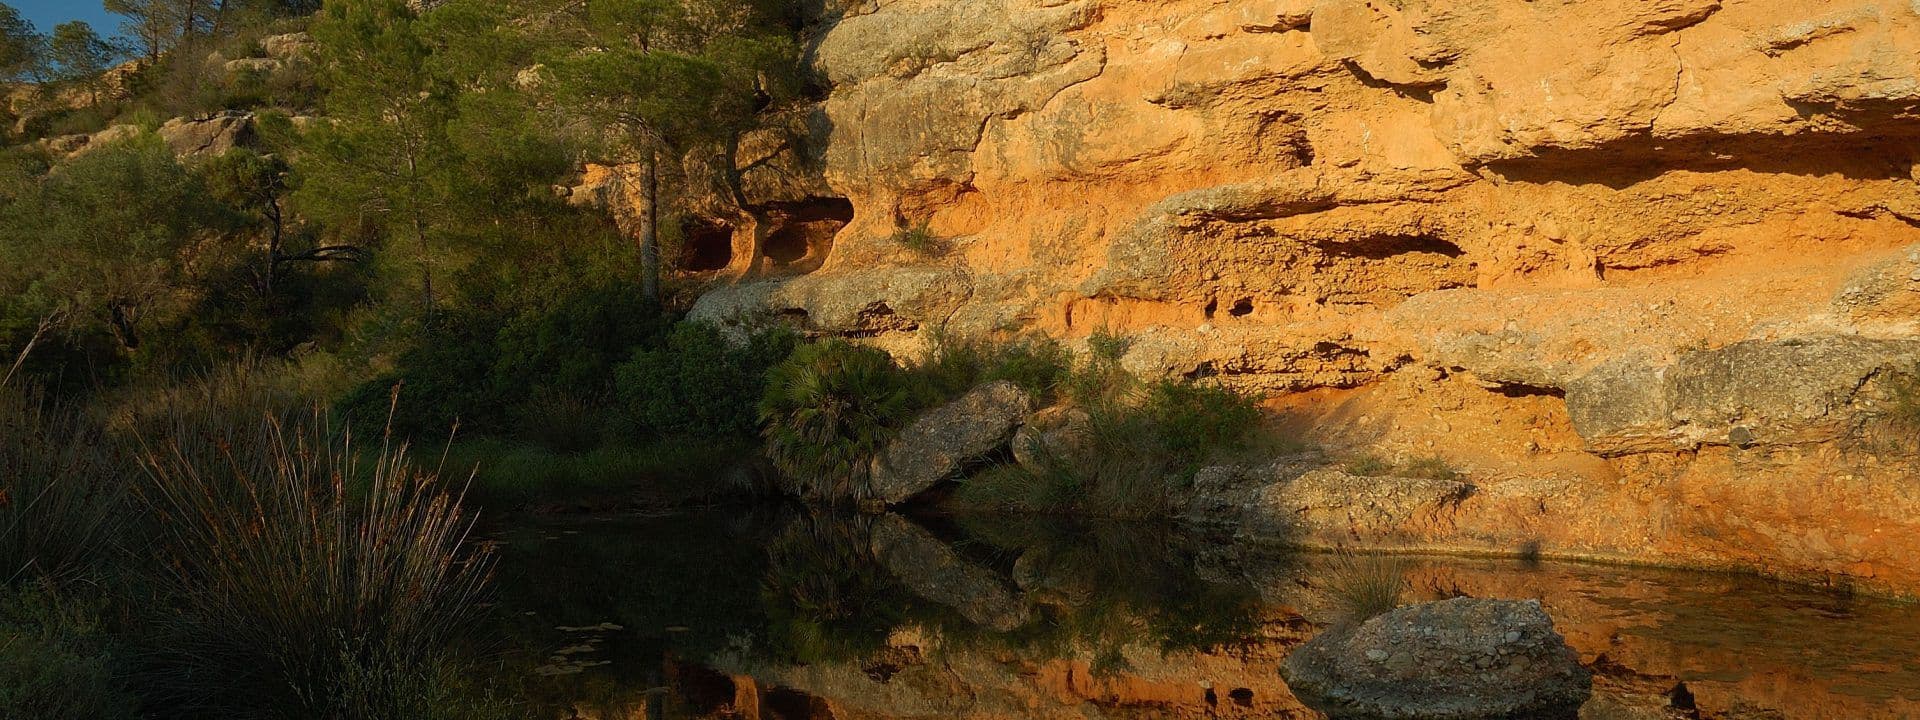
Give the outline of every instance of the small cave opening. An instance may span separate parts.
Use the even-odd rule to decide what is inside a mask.
[[[731,262],[733,253],[732,244],[733,227],[724,221],[705,218],[690,218],[682,222],[681,230],[683,242],[680,254],[680,267],[689,272],[710,272],[726,269]]]
[[[1203,309],[1205,319],[1210,320],[1214,319],[1218,310],[1218,300],[1217,299],[1210,299]]]
[[[792,265],[804,262],[815,264],[824,261],[838,232],[853,220],[854,212],[852,202],[844,198],[814,198],[809,200],[778,203],[769,206],[766,213],[770,226],[763,245],[763,254],[778,265]]]
[[[1253,313],[1254,309],[1254,304],[1252,298],[1241,298],[1234,303],[1229,309],[1229,315],[1236,317],[1244,317]]]
[[[1450,258],[1460,258],[1466,252],[1456,244],[1431,234],[1390,234],[1368,237],[1349,243],[1341,243],[1332,249],[1336,255],[1373,260],[1385,260],[1396,256],[1417,253],[1437,254]]]
[[[1233,701],[1235,705],[1242,707],[1251,707],[1253,703],[1254,693],[1250,688],[1236,688],[1229,693],[1229,698]]]

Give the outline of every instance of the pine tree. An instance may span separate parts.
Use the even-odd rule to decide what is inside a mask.
[[[46,38],[40,35],[32,24],[23,18],[16,8],[0,2],[0,81],[15,81],[33,78],[42,67]]]
[[[659,228],[662,206],[661,163],[705,144],[723,147],[730,170],[739,134],[752,124],[758,110],[777,97],[788,95],[798,83],[790,80],[799,61],[790,30],[781,26],[776,4],[742,0],[587,0],[582,9],[571,14],[572,32],[554,35],[563,40],[548,62],[555,80],[553,91],[562,113],[585,118],[608,130],[588,149],[592,160],[608,165],[637,164],[641,214],[638,232],[642,286],[648,297],[658,299],[661,271]],[[737,190],[737,177],[729,173],[730,185]]]

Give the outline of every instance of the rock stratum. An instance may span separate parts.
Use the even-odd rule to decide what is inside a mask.
[[[1267,395],[1290,429],[1327,452],[1447,457],[1471,487],[1390,530],[1317,521],[1314,541],[1741,568],[1909,595],[1920,591],[1920,482],[1903,392],[1920,356],[1920,3],[1898,0],[1473,0],[844,0],[830,3],[811,58],[832,91],[803,126],[804,142],[748,139],[745,206],[687,228],[688,256],[717,279],[694,315],[726,324],[784,320],[909,353],[933,335],[1047,334],[1072,340],[1106,329],[1133,339],[1123,363],[1137,371],[1211,377]],[[1339,498],[1278,501],[1254,489],[1227,516],[1307,501],[1339,515]]]

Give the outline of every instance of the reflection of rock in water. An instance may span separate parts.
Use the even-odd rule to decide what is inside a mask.
[[[1294,697],[1278,671],[1287,655],[1331,622],[1337,608],[1326,588],[1328,555],[1268,553],[1161,525],[979,516],[914,520],[897,517],[838,518],[803,516],[779,532],[739,526],[677,542],[749,546],[769,561],[764,568],[719,568],[753,573],[746,602],[724,596],[711,566],[688,566],[684,576],[631,567],[651,587],[676,587],[708,606],[747,608],[747,615],[703,619],[692,634],[721,622],[729,639],[720,649],[678,641],[667,663],[689,666],[663,675],[685,717],[904,719],[1322,718]],[[1535,598],[1592,675],[1593,699],[1580,711],[1584,720],[1920,719],[1920,609],[1863,600],[1854,602],[1741,577],[1547,563],[1527,566],[1508,561],[1409,559],[1405,567],[1413,601],[1471,598]],[[627,660],[547,682],[615,684],[631,699],[649,688],[617,675]],[[640,632],[679,623],[678,615],[635,620],[618,603],[594,609],[579,622],[614,621]],[[607,529],[625,547],[650,536],[645,528]],[[829,635],[805,649],[794,643],[795,627]],[[563,635],[540,647],[542,653],[570,642]]]
[[[1516,718],[1572,720],[1591,695],[1591,679],[1538,602],[1456,598],[1437,602],[1398,608],[1354,626],[1331,629],[1292,651],[1281,671],[1301,699],[1336,718],[1359,720],[1504,720]]]
[[[910,590],[928,600],[952,607],[972,622],[1000,631],[1012,631],[1030,618],[1026,604],[991,571],[962,558],[944,543],[900,516],[888,515],[875,524],[872,542],[874,556]]]

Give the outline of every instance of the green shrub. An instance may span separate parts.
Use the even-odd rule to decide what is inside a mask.
[[[613,388],[615,368],[638,348],[658,346],[671,320],[629,283],[610,281],[504,308],[482,304],[450,312],[397,360],[397,370],[361,385],[340,401],[340,408],[356,427],[385,427],[392,412],[392,429],[424,443],[442,441],[457,423],[465,433],[512,434],[518,418],[556,407],[526,407],[538,389],[549,388],[583,400],[599,397]],[[397,385],[400,400],[396,408],[392,397]]]
[[[1031,462],[992,469],[962,483],[954,499],[963,506],[1009,511],[1082,514],[1111,517],[1147,517],[1165,515],[1202,466],[1219,454],[1244,448],[1261,417],[1251,398],[1223,387],[1188,380],[1159,380],[1142,385],[1109,363],[1096,359],[1085,364],[1065,383],[1079,408],[1087,414],[1086,426],[1062,448],[1039,445],[1023,449]]]
[[[580,452],[599,446],[606,428],[604,404],[576,393],[543,387],[537,389],[513,410],[518,438],[557,452]]]
[[[797,337],[786,331],[774,331],[753,335],[744,347],[734,348],[717,328],[707,324],[681,323],[670,332],[663,347],[641,350],[615,370],[616,393],[621,409],[630,415],[640,430],[658,434],[703,437],[754,437],[759,431],[758,401],[765,396],[769,370],[792,353]]]
[[[1103,328],[1093,332],[1087,340],[1089,351],[1094,361],[1100,363],[1117,363],[1131,347],[1131,340],[1107,329]]]
[[[413,468],[403,447],[381,447],[371,455],[361,453],[348,436],[330,433],[326,417],[312,416],[292,420],[230,418],[228,423],[245,426],[218,432],[240,443],[208,443],[176,432],[144,454],[141,493],[157,518],[153,563],[164,612],[157,613],[155,642],[143,655],[155,668],[145,682],[170,706],[227,715],[387,718],[412,716],[417,683],[368,688],[358,683],[371,671],[399,681],[431,676],[450,660],[451,647],[475,617],[489,571],[489,553],[466,543],[471,523],[433,475]]]
[[[1143,411],[1157,431],[1162,446],[1178,471],[1190,477],[1213,453],[1242,449],[1262,417],[1252,398],[1220,385],[1195,381],[1162,379],[1148,385]]]
[[[909,378],[884,351],[835,340],[802,346],[772,370],[760,409],[768,455],[789,482],[789,490],[802,497],[836,500],[862,499],[867,491],[868,463],[916,409]]]
[[[46,587],[15,590],[0,589],[0,717],[45,720],[130,720],[137,717],[135,702],[111,670],[108,644],[93,606],[58,596]]]
[[[448,450],[446,468],[473,471],[477,474],[465,499],[470,506],[493,510],[516,510],[538,505],[553,505],[615,509],[633,506],[662,507],[740,498],[759,490],[755,474],[722,472],[754,456],[755,449],[739,440],[702,438],[672,438],[644,444],[610,442],[583,452],[559,452],[510,441],[485,439],[456,442]]]
[[[1026,339],[997,343],[989,341],[961,339],[941,335],[934,338],[932,350],[924,361],[912,368],[918,386],[925,391],[924,402],[930,405],[956,397],[982,383],[1005,380],[1015,383],[1043,402],[1050,400],[1072,371],[1072,354],[1062,345],[1050,339]]]

